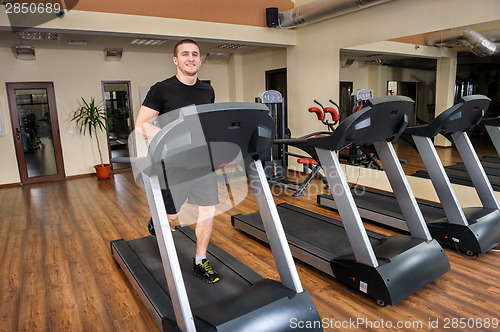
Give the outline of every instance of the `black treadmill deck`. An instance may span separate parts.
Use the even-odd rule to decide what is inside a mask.
[[[172,233],[175,243],[191,307],[195,310],[232,297],[248,288],[253,284],[265,279],[211,242],[207,256],[213,266],[223,277],[223,280],[215,284],[207,284],[193,274],[193,264],[192,257],[195,251],[195,232],[189,226],[178,227]],[[150,236],[128,241],[118,240],[111,242],[112,253],[128,276],[140,296],[147,299],[146,305],[157,322],[167,326],[172,330],[175,326],[175,319],[156,238]]]
[[[463,208],[463,212],[470,226],[462,226],[449,223],[445,212],[440,203],[433,202],[417,199],[419,207],[433,237],[441,243],[473,254],[486,252],[500,242],[500,211],[494,209],[474,208]],[[408,231],[404,217],[393,193],[370,188],[359,189],[355,187],[351,189],[352,193],[361,216],[369,220],[398,228]],[[336,204],[330,195],[318,195],[318,203],[336,209]]]
[[[341,222],[337,220],[285,203],[277,206],[279,214],[283,224],[294,257],[335,277],[343,283],[371,296],[381,303],[394,305],[423,287],[448,271],[450,267],[446,256],[436,240],[426,241],[408,236],[394,236],[388,237],[371,231],[367,231],[368,236],[379,265],[375,267],[357,262],[352,251],[351,246]],[[258,213],[254,213],[247,215],[238,215],[232,216],[232,225],[241,230],[265,241],[262,222]],[[408,265],[409,260],[412,264]]]
[[[277,205],[278,212],[290,245],[319,258],[329,263],[333,258],[351,254],[352,250],[344,228],[342,222],[286,203],[282,203]],[[255,228],[260,232],[264,232],[264,227],[258,211],[247,215],[238,215],[232,216],[232,223],[235,227],[235,222],[242,221]],[[386,237],[377,233],[368,231],[369,238],[372,245],[379,243]],[[332,274],[331,269],[326,269],[326,273]]]
[[[207,256],[213,266],[221,276],[221,280],[215,284],[206,284],[192,273],[193,264],[192,257],[195,251],[195,232],[189,226],[178,227],[172,232],[196,328],[201,331],[215,331],[220,329],[229,331],[246,330],[262,330],[267,327],[282,328],[289,326],[290,317],[296,317],[300,320],[320,320],[319,316],[315,307],[307,292],[296,293],[277,281],[264,278],[214,244],[209,244]],[[162,331],[177,331],[178,329],[158,247],[156,237],[145,237],[129,241],[119,240],[110,242],[112,253]],[[321,329],[310,329],[316,331]]]
[[[358,186],[351,189],[351,192],[362,217],[373,221],[385,223],[387,219],[392,219],[395,221],[389,224],[389,226],[408,231],[401,208],[397,203],[394,193],[379,190],[365,187]],[[447,217],[440,203],[417,199],[418,205],[426,222],[431,221]],[[334,202],[331,195],[322,194],[317,197],[318,204],[333,207]],[[373,212],[368,215],[365,211]]]

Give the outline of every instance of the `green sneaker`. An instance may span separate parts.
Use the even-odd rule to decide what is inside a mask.
[[[194,266],[193,270],[195,275],[203,279],[206,283],[210,283],[210,284],[218,282],[220,279],[217,273],[211,266],[208,260],[207,259],[203,259],[201,264],[196,265],[193,257],[193,266]]]

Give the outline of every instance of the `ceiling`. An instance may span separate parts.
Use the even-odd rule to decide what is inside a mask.
[[[359,64],[370,63],[374,63],[391,67],[395,67],[415,69],[426,70],[436,70],[437,63],[436,59],[430,58],[423,58],[385,53],[368,52],[358,51],[347,51],[341,50],[341,68],[348,68],[353,62],[358,62]],[[465,65],[480,66],[486,70],[487,68],[498,70],[500,65],[500,56],[480,57],[468,51],[459,51],[457,55],[457,65]]]
[[[348,67],[354,61],[361,63],[369,62],[384,65],[396,67],[403,67],[428,70],[435,70],[436,66],[436,59],[428,58],[420,58],[415,56],[394,54],[389,53],[365,51],[341,50],[341,66]],[[460,45],[455,45],[452,49],[458,52],[457,61],[459,65],[472,65],[495,66],[500,65],[500,56],[480,57],[474,54],[464,47]],[[466,27],[476,31],[493,43],[500,43],[500,21],[493,21]],[[410,36],[393,40],[417,45],[425,45],[424,39],[425,33],[420,35]]]
[[[178,39],[161,39],[162,43],[158,45],[132,44],[138,38],[152,39],[152,36],[120,35],[105,33],[61,32],[59,40],[43,40],[21,39],[21,32],[0,31],[0,47],[12,47],[17,44],[33,45],[37,49],[48,49],[103,50],[107,48],[122,48],[124,53],[128,51],[148,52],[171,53]],[[374,62],[387,65],[418,68],[433,70],[436,65],[435,59],[421,58],[377,52],[363,51],[350,51],[342,50],[341,55],[341,65],[346,66],[352,61],[365,62]],[[225,42],[221,41],[198,41],[202,53],[225,53],[242,54],[264,48],[269,49],[272,47],[263,45]],[[471,53],[463,47],[457,45],[453,48],[459,52],[459,63],[473,64],[478,63],[489,63],[500,64],[500,57],[481,58]],[[500,42],[500,20],[495,22],[489,22],[472,26],[470,28],[476,30],[492,42]],[[416,44],[423,44],[423,35],[407,36],[409,44],[414,40]],[[33,29],[29,31],[37,31]]]
[[[45,40],[25,39],[21,38],[21,32],[4,31],[0,31],[0,47],[12,47],[17,44],[32,45],[37,49],[48,49],[103,50],[107,48],[122,48],[124,52],[130,51],[147,52],[172,53],[174,46],[180,39],[169,39],[155,38],[148,36],[136,36],[132,35],[128,36],[97,33],[81,33],[61,32],[59,40]],[[210,52],[214,53],[231,53],[240,54],[258,50],[265,46],[252,44],[229,43],[218,41],[197,41],[203,54],[204,53]],[[150,40],[157,40],[162,41],[160,45],[133,44],[132,42],[139,38]],[[33,28],[30,32],[36,32]],[[37,32],[44,32],[40,30]]]

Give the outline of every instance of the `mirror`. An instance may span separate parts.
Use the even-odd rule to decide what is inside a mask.
[[[133,117],[130,105],[130,82],[103,82],[102,86],[104,98],[104,104],[109,119],[108,124],[108,140],[111,164],[114,170],[131,167],[129,163],[119,162],[125,160],[129,155],[128,138],[134,127],[133,122]]]

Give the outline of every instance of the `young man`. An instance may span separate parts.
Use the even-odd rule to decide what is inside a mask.
[[[215,95],[213,88],[209,85],[202,82],[196,77],[201,65],[201,56],[199,48],[195,41],[188,39],[183,39],[175,45],[173,61],[177,67],[177,74],[163,81],[156,83],[149,91],[140,109],[135,126],[136,132],[149,138],[153,138],[160,129],[151,123],[160,115],[185,106],[214,103]],[[198,206],[198,218],[195,231],[197,239],[196,248],[196,256],[194,260],[194,273],[202,278],[207,283],[219,282],[220,278],[207,259],[206,254],[212,231],[215,212],[215,205],[218,204],[217,181],[214,176],[203,176],[193,186],[192,182],[179,190],[163,189],[162,194],[167,209],[168,221],[172,222],[177,219],[180,208],[187,198],[189,202]],[[153,223],[151,219],[148,224],[151,235],[155,235]]]

